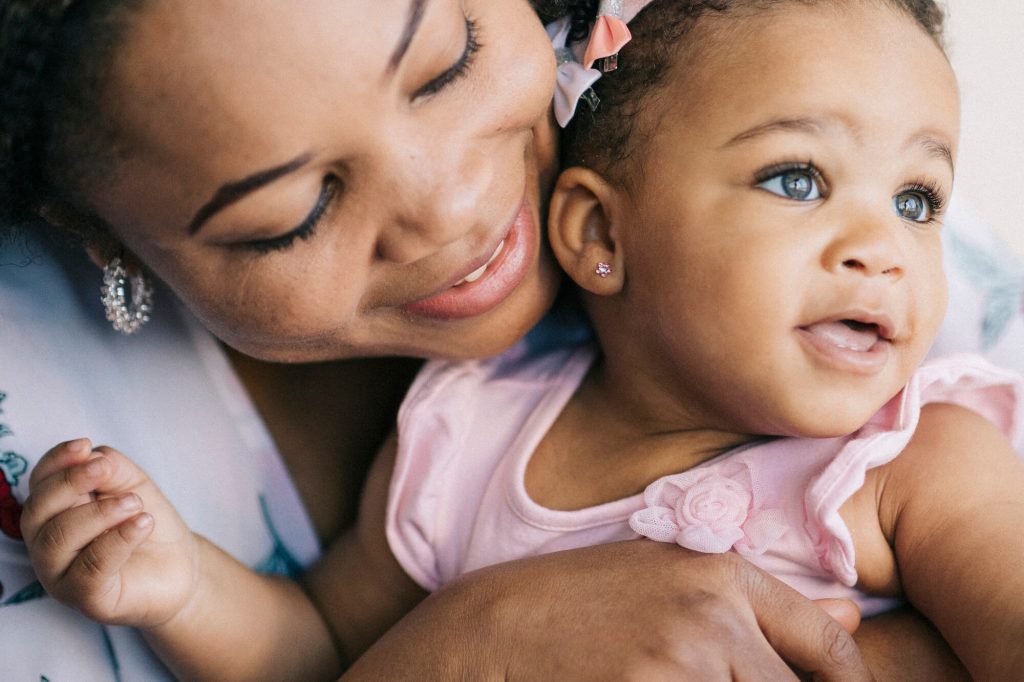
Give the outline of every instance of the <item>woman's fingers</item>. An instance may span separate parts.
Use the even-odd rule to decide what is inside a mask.
[[[758,570],[748,594],[761,630],[774,650],[792,665],[817,680],[841,681],[852,680],[872,680],[872,676],[853,639],[852,634],[820,606]]]
[[[663,674],[654,679],[662,680],[694,679],[745,682],[794,682],[798,677],[791,668],[769,644],[750,610],[734,603],[730,599],[709,595],[704,603],[690,605],[684,613],[679,615],[681,632],[678,632],[670,667],[666,667]],[[649,679],[641,675],[639,679]]]
[[[840,623],[841,626],[848,632],[852,634],[856,633],[860,626],[861,620],[861,613],[859,607],[852,601],[848,599],[841,599],[828,598],[815,600],[814,603],[821,608],[831,617]]]

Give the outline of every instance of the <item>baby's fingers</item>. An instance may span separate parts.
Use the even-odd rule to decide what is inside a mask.
[[[118,613],[124,584],[120,572],[138,546],[149,536],[153,528],[153,517],[143,513],[131,518],[103,533],[85,547],[75,557],[60,580],[47,589],[58,599],[79,609],[88,617],[105,622],[117,622],[125,616]]]
[[[33,534],[25,536],[25,541],[38,576],[47,589],[60,581],[76,559],[98,538],[138,514],[141,509],[141,501],[135,494],[128,494],[123,496],[104,498],[73,508],[55,516],[39,526]]]
[[[64,469],[92,458],[92,442],[85,437],[60,443],[47,451],[31,471],[29,480],[30,490],[34,490],[41,481]]]
[[[30,488],[30,494],[24,504],[21,520],[22,535],[28,543],[39,532],[40,528],[54,517],[79,506],[87,506],[91,501],[90,493],[94,492],[110,475],[111,465],[106,457],[98,456],[85,462],[60,469],[48,477],[37,480]]]

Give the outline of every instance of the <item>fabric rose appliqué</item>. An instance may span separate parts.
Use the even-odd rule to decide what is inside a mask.
[[[660,479],[649,486],[644,493],[646,508],[633,514],[630,519],[630,527],[639,534],[660,542],[674,542],[685,548],[706,553],[723,553],[734,548],[741,554],[761,554],[787,531],[781,510],[763,510],[757,508],[749,471],[745,466],[726,473],[719,468],[692,470]]]

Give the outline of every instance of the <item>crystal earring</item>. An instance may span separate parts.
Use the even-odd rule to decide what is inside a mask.
[[[602,278],[606,278],[612,274],[613,270],[611,264],[606,262],[598,262],[595,268],[595,274]]]
[[[111,322],[115,330],[127,335],[137,332],[150,318],[153,290],[149,281],[141,272],[130,277],[120,258],[114,257],[103,267],[103,284],[101,288],[102,300],[107,320]],[[131,304],[127,299],[127,290],[130,284],[131,291]]]

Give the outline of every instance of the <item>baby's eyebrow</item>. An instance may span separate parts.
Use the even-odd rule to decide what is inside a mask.
[[[801,132],[813,134],[820,134],[824,128],[831,127],[832,123],[826,120],[808,117],[799,117],[795,118],[784,118],[774,119],[739,133],[720,147],[722,149],[742,144],[775,132],[785,131],[790,132]]]
[[[409,8],[408,19],[405,28],[397,46],[389,60],[387,74],[391,74],[397,69],[408,50],[415,36],[423,18],[428,0],[412,0]]]
[[[946,162],[949,166],[951,171],[955,172],[955,166],[951,147],[946,143],[927,133],[921,133],[910,140],[908,147],[917,145],[923,148],[929,156]]]
[[[839,128],[845,130],[856,140],[861,140],[861,129],[856,125],[841,118],[826,117],[822,118],[810,117],[786,117],[771,120],[753,127],[736,135],[719,148],[724,149],[742,144],[776,132],[795,132],[819,135],[826,129]],[[913,135],[906,145],[906,149],[916,146],[923,148],[929,156],[946,162],[952,171],[954,164],[951,146],[926,130]]]

